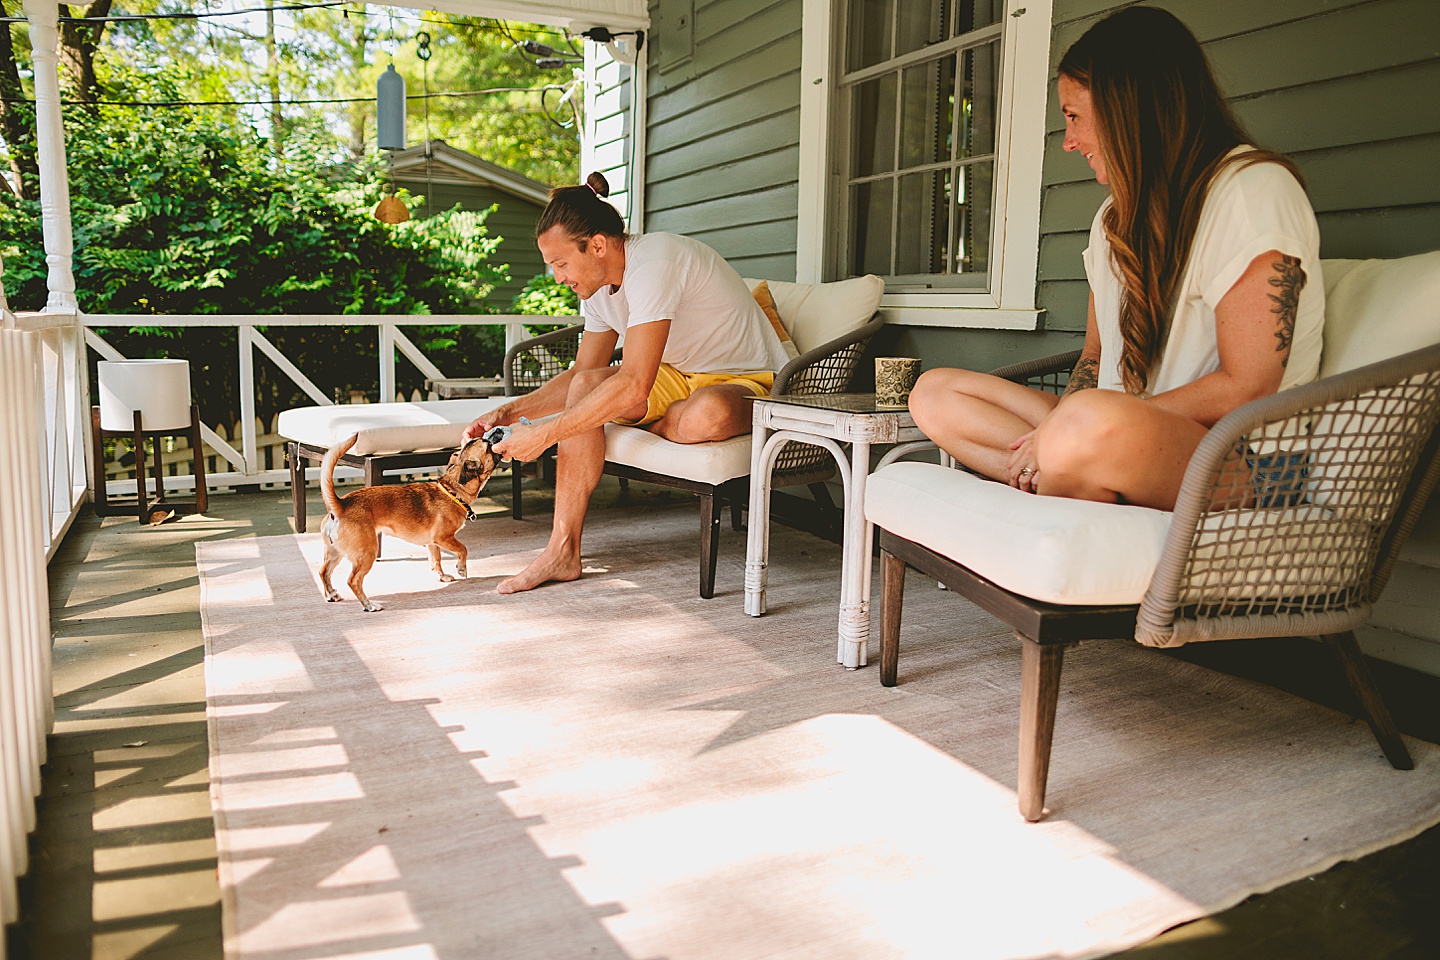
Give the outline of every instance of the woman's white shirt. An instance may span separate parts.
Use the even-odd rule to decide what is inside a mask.
[[[1306,280],[1301,292],[1282,389],[1308,382],[1317,376],[1323,342],[1324,287],[1319,258],[1319,233],[1313,209],[1302,187],[1282,165],[1262,162],[1223,170],[1211,186],[1202,209],[1189,262],[1180,284],[1175,314],[1160,361],[1152,368],[1148,392],[1153,395],[1182,386],[1220,368],[1215,308],[1258,255],[1273,249],[1298,260]],[[1123,342],[1118,325],[1122,290],[1101,221],[1111,202],[1108,198],[1094,217],[1084,263],[1094,301],[1101,346],[1098,387],[1123,391],[1119,365]]]

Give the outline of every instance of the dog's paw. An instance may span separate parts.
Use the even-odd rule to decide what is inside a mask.
[[[367,601],[362,604],[362,610],[367,613],[375,612],[379,612],[383,610],[382,606],[372,601]]]
[[[467,569],[463,564],[456,567],[456,577],[460,579],[464,579],[468,578],[468,573]]]
[[[342,598],[338,592],[331,590],[323,593],[324,599],[328,602],[341,602]]]
[[[439,574],[439,578],[440,582],[444,583],[453,582],[456,578],[448,574],[442,572]]]

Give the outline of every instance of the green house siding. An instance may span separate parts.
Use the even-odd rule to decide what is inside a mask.
[[[484,210],[496,203],[499,207],[485,220],[489,236],[502,238],[490,262],[509,265],[511,281],[496,288],[489,298],[491,305],[502,312],[508,312],[513,298],[523,289],[525,282],[546,269],[534,240],[534,229],[543,206],[493,187],[479,184],[429,183],[423,178],[410,179],[400,175],[396,180],[397,186],[431,201],[412,210],[414,216],[427,216],[430,210],[443,211],[459,206],[466,211]]]
[[[799,156],[799,86],[801,1],[793,0],[658,0],[650,6],[653,23],[648,64],[645,230],[679,232],[709,243],[745,275],[788,280],[795,276]]]
[[[1321,228],[1323,257],[1332,258],[1394,257],[1440,248],[1440,100],[1431,94],[1440,88],[1440,4],[1430,0],[1372,0],[1346,3],[1317,0],[1283,0],[1262,4],[1205,0],[1173,0],[1162,5],[1184,20],[1202,41],[1225,90],[1256,142],[1292,155],[1305,176]],[[1083,330],[1086,289],[1079,257],[1091,217],[1104,194],[1081,159],[1063,153],[1063,124],[1052,91],[1046,150],[1038,299],[1051,330]],[[1098,18],[1119,5],[1078,0],[1057,0],[1051,64]]]

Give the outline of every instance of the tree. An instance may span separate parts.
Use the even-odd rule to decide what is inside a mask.
[[[92,104],[99,99],[99,85],[95,69],[95,54],[104,35],[111,6],[111,0],[96,0],[85,8],[81,18],[76,18],[69,5],[60,4],[60,62],[62,70],[67,74],[72,95],[82,103]],[[76,22],[81,19],[95,19],[90,23]]]
[[[26,92],[21,81],[11,30],[0,28],[0,138],[9,146],[8,155],[13,183],[13,191],[18,197],[34,199],[38,196],[38,168],[34,132],[34,110],[32,105],[25,102]],[[0,16],[10,16],[5,0],[0,0]]]

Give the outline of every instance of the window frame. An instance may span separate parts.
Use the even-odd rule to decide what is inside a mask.
[[[1035,307],[1040,235],[1040,209],[1048,91],[1052,0],[1007,0],[1003,24],[988,289],[967,291],[955,288],[886,293],[880,302],[888,322],[924,326],[1032,330],[1038,328],[1040,313]],[[800,152],[802,159],[798,183],[797,280],[811,283],[838,277],[837,256],[831,242],[844,220],[835,204],[840,196],[840,166],[847,143],[837,143],[849,122],[835,107],[846,0],[804,0],[802,18],[801,106]]]

